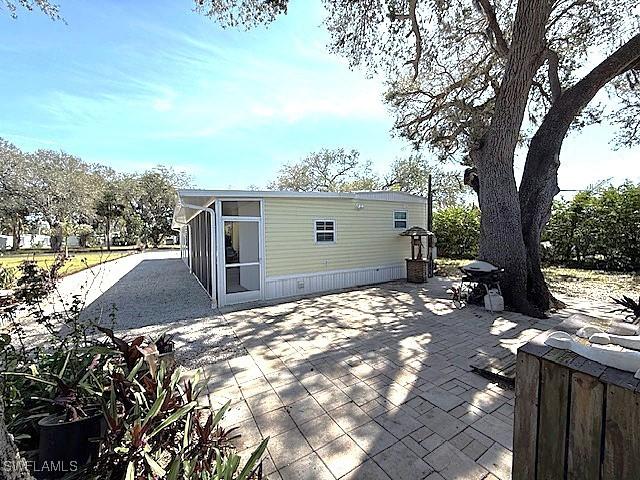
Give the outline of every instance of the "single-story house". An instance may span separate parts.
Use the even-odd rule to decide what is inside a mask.
[[[267,300],[383,282],[406,277],[405,259],[410,253],[410,242],[399,234],[411,226],[427,227],[427,198],[400,192],[382,191],[338,193],[321,192],[208,190],[178,190],[178,199],[173,218],[173,228],[180,231],[181,257],[211,298],[215,307],[261,300]]]

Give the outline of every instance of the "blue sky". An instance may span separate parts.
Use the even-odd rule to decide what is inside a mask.
[[[148,2],[59,0],[66,23],[52,21],[40,14],[20,11],[16,21],[0,9],[0,135],[25,149],[60,148],[88,160],[107,164],[119,170],[138,171],[163,163],[190,172],[197,186],[205,188],[244,188],[250,185],[265,186],[283,162],[292,161],[323,147],[356,148],[381,174],[394,158],[411,152],[406,142],[391,137],[392,118],[381,99],[384,88],[380,79],[367,79],[363,71],[349,71],[345,60],[326,52],[327,35],[323,28],[321,2],[292,1],[289,14],[266,28],[249,31],[222,29],[212,21],[193,12],[191,0]],[[565,189],[582,188],[603,178],[640,180],[640,149],[611,151],[611,128],[592,127],[564,142],[559,186]]]

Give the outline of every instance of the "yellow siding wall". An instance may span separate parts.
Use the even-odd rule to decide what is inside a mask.
[[[264,198],[265,224],[265,249],[266,277],[274,276],[400,264],[410,255],[410,239],[397,235],[402,231],[393,229],[393,210],[406,210],[408,226],[426,226],[426,205],[421,203],[409,203],[372,200],[367,201],[346,199]],[[334,219],[336,223],[337,241],[331,244],[318,244],[314,242],[314,219]],[[364,204],[364,209],[357,209],[355,204]]]

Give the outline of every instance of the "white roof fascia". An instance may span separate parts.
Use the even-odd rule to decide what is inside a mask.
[[[198,197],[206,197],[219,198],[232,197],[241,198],[245,197],[260,198],[339,198],[351,199],[372,200],[394,201],[389,198],[396,197],[404,197],[395,201],[403,201],[419,203],[424,203],[427,197],[424,197],[404,192],[392,191],[373,191],[351,192],[310,192],[288,191],[265,191],[243,190],[199,190],[183,189],[178,191],[179,198]]]

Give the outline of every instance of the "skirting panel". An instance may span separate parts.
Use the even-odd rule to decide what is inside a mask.
[[[346,270],[291,275],[276,277],[266,277],[265,282],[265,299],[273,299],[307,294],[334,290],[358,286],[381,283],[406,277],[406,268],[405,264],[392,265]]]

